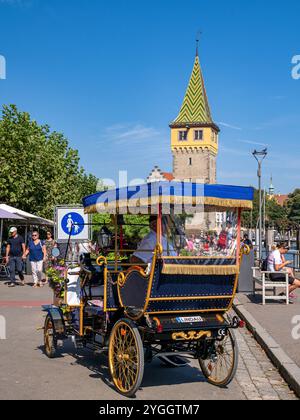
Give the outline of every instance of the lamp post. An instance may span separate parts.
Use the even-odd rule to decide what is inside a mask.
[[[267,148],[260,151],[254,150],[253,155],[256,160],[258,164],[258,171],[259,191],[259,257],[260,263],[262,260],[262,227],[263,229],[262,220],[262,187],[261,183],[262,177],[262,164],[266,157],[268,153],[268,152]]]

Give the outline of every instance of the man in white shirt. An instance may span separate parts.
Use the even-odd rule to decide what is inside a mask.
[[[289,252],[289,248],[284,242],[278,245],[277,249],[270,254],[268,258],[268,271],[272,272],[271,277],[272,281],[284,281],[286,277],[285,271],[289,273],[290,293],[299,288],[300,288],[300,280],[296,278],[293,269],[288,267],[290,265],[294,262],[290,261],[286,261],[285,256]]]
[[[156,247],[157,243],[157,216],[151,216],[150,221],[150,227],[151,231],[141,242],[137,250],[133,255],[131,259],[131,263],[136,264],[151,264],[153,259],[154,251]],[[164,235],[162,235],[162,241],[161,245],[163,246],[163,256],[177,256],[177,254],[172,246]]]

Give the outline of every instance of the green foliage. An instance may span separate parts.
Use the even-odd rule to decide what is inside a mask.
[[[131,215],[126,215],[128,216],[124,216],[125,223],[129,224],[131,226],[124,226],[124,232],[125,238],[130,240],[135,239],[141,239],[145,237],[150,231],[149,224],[149,217],[147,216]]]
[[[266,197],[266,221],[267,225],[271,226],[275,226],[279,228],[286,225],[288,222],[288,209],[280,206],[274,198]],[[254,198],[253,209],[252,213],[250,212],[243,212],[243,226],[247,228],[255,227],[257,222],[259,218],[259,191],[255,189]]]
[[[54,266],[49,268],[46,272],[46,274],[48,278],[49,286],[54,292],[56,297],[62,299],[64,298],[65,292],[64,286],[65,284],[64,274],[65,268],[63,265],[59,265],[55,267]]]
[[[132,240],[141,239],[145,237],[150,231],[149,226],[149,216],[131,215],[124,215],[124,220],[125,224],[123,227],[123,232],[125,239],[130,241]],[[107,226],[113,235],[114,233],[114,223],[113,223],[110,215],[101,214],[97,214],[93,216],[93,224],[96,224],[98,226],[93,226],[94,233],[99,232],[102,226]]]
[[[52,219],[55,206],[59,204],[65,204],[69,205],[81,203],[82,197],[96,192],[97,180],[94,176],[86,174],[84,170],[79,166],[79,158],[78,151],[69,147],[68,141],[63,134],[51,131],[48,125],[42,126],[32,119],[28,113],[19,112],[16,106],[3,106],[2,117],[0,124],[0,201],[38,215]]]
[[[293,222],[300,224],[300,189],[296,189],[292,194],[290,194],[287,206],[289,214],[289,219]]]

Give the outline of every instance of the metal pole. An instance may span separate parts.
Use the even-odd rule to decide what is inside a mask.
[[[262,168],[262,164],[260,161],[258,164],[258,169],[259,189],[259,260],[262,261],[262,191],[261,186]]]
[[[262,188],[261,184],[262,178],[262,164],[267,155],[267,149],[265,149],[261,151],[254,150],[253,155],[258,163],[258,171],[259,191],[259,241],[258,239],[259,245],[259,257],[260,263],[262,260],[262,235],[263,223],[262,216],[263,218],[262,211],[262,206],[263,208],[262,199]]]
[[[0,235],[0,254],[2,250],[3,234],[3,219],[1,219]]]
[[[264,225],[264,234],[265,236],[264,236],[266,240],[266,190],[265,188],[264,190],[264,219],[263,217]]]

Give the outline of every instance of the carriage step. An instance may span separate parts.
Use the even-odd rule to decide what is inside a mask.
[[[74,336],[72,336],[71,339],[73,344],[76,349],[83,349],[84,347],[84,345],[82,341],[78,339]]]
[[[109,348],[108,350],[108,347],[104,347],[103,349],[99,349],[94,351],[94,355],[97,356],[97,355],[101,355],[108,352]]]

